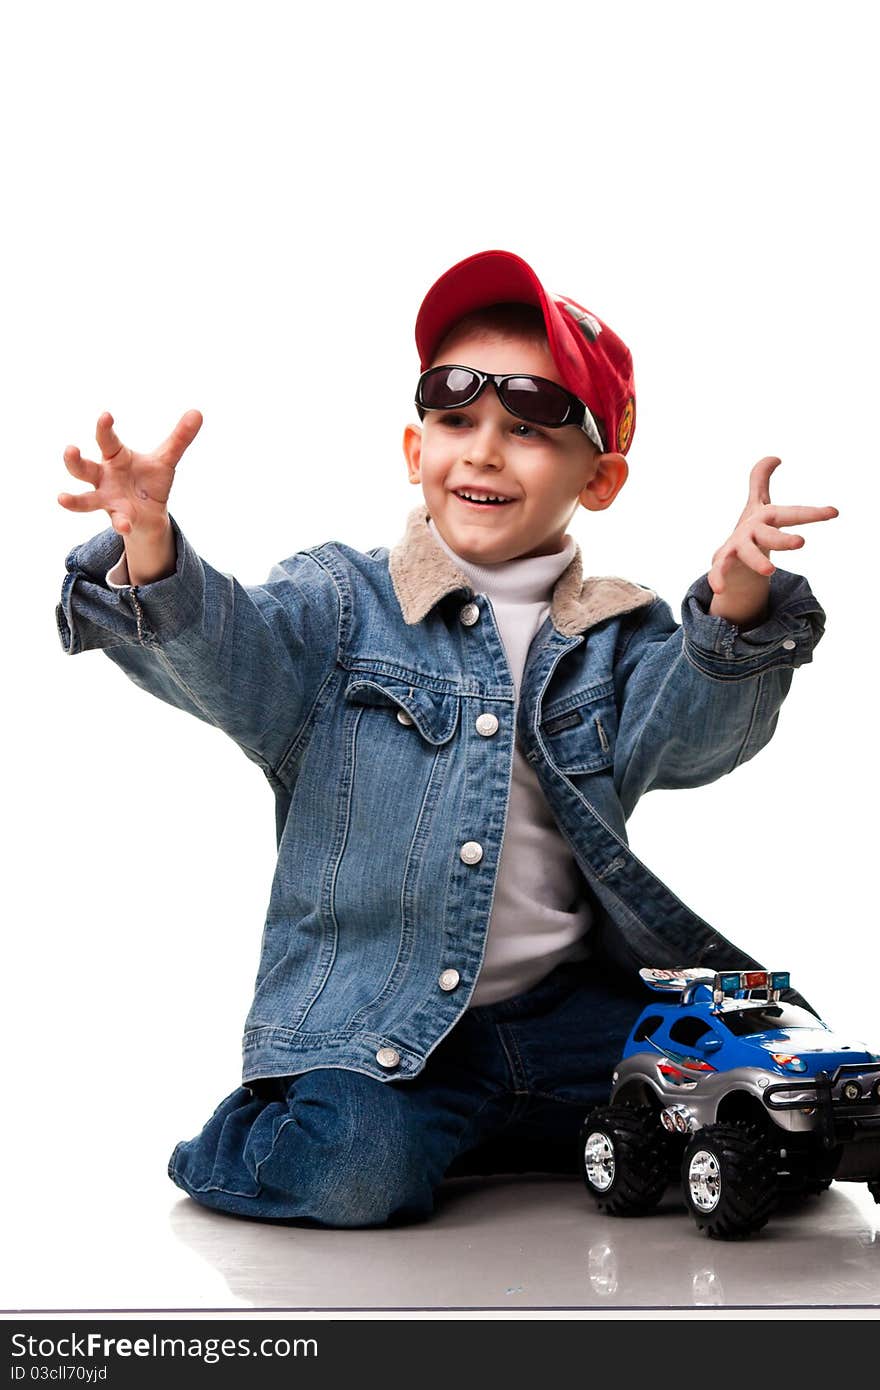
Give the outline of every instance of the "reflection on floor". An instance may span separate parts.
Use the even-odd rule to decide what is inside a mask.
[[[462,1179],[445,1184],[432,1222],[393,1230],[337,1231],[270,1224],[212,1213],[164,1182],[106,1184],[92,1201],[10,1205],[4,1228],[5,1259],[0,1274],[0,1308],[21,1310],[346,1309],[358,1310],[710,1308],[821,1307],[880,1309],[880,1210],[862,1184],[839,1184],[796,1209],[777,1213],[762,1233],[748,1241],[728,1243],[706,1239],[671,1195],[652,1216],[623,1220],[600,1215],[578,1179],[535,1177]]]
[[[512,1308],[623,1306],[880,1305],[880,1210],[862,1185],[838,1185],[795,1211],[779,1213],[760,1235],[746,1242],[718,1242],[701,1235],[681,1206],[670,1199],[649,1217],[623,1220],[600,1216],[577,1182],[546,1178],[495,1179],[447,1183],[435,1220],[426,1226],[357,1233],[268,1226],[250,1221],[228,1222],[185,1200],[172,1208],[172,1226],[177,1237],[222,1273],[235,1303],[261,1307]]]

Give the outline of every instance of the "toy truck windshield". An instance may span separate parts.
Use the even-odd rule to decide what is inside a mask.
[[[763,1003],[754,1006],[750,1006],[740,1009],[720,1011],[716,1016],[735,1036],[741,1037],[765,1032],[803,1028],[821,1028],[819,1021],[795,1006],[771,1005]]]

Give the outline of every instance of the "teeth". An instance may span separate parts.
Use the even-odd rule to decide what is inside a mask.
[[[468,500],[474,500],[480,502],[490,501],[501,502],[509,501],[510,499],[499,495],[471,493],[461,490],[456,494]]]

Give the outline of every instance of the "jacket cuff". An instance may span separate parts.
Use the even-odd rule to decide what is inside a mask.
[[[107,577],[124,555],[124,540],[111,526],[72,550],[66,560],[66,574],[56,615],[59,638],[67,654],[129,642],[152,645],[173,639],[201,620],[205,583],[202,562],[169,513],[176,549],[175,573],[144,585],[108,584]]]
[[[795,668],[812,660],[813,649],[823,635],[826,615],[805,577],[777,568],[770,578],[768,615],[756,626],[744,628],[724,618],[709,614],[713,593],[706,573],[691,585],[681,605],[685,655],[690,662],[704,673],[724,679],[740,679],[780,667]]]

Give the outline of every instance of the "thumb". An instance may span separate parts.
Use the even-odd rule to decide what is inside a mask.
[[[756,463],[751,471],[749,481],[749,497],[746,509],[754,505],[766,504],[770,502],[769,480],[771,475],[781,462],[781,458],[774,456],[765,456]]]

